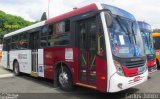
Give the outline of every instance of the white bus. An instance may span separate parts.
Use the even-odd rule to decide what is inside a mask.
[[[103,92],[117,92],[134,86],[142,83],[147,80],[148,74],[148,70],[146,64],[146,57],[144,51],[142,40],[138,26],[135,19],[133,15],[126,11],[116,7],[104,4],[94,3],[77,9],[75,9],[72,11],[29,26],[5,35],[3,45],[4,45],[2,62],[4,67],[10,69],[14,71],[15,75],[17,75],[21,72],[33,75],[37,77],[42,77],[54,80],[54,86],[58,86],[65,90],[71,90],[74,85],[82,86],[94,89]]]

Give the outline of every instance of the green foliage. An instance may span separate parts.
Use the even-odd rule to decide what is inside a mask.
[[[160,33],[160,29],[155,29],[154,28],[153,33]]]
[[[27,21],[22,18],[21,17],[8,14],[7,14],[4,12],[0,10],[0,43],[2,43],[2,41],[4,34],[7,34],[8,33],[16,30],[27,26],[33,24],[32,22]]]

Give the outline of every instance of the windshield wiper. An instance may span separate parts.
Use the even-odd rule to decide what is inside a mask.
[[[123,27],[120,22],[120,18],[117,14],[116,17],[117,18],[115,18],[121,29],[128,35],[130,43],[131,43],[130,31],[129,31],[127,27],[126,29],[124,28]]]

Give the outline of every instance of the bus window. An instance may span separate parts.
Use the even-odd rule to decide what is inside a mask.
[[[14,50],[18,49],[19,47],[19,43],[18,45],[19,41],[19,37],[20,36],[16,35],[12,37],[12,40],[11,47],[12,45],[11,49]]]
[[[40,45],[42,48],[47,47],[48,42],[47,41],[48,33],[50,28],[47,26],[45,26],[42,28],[41,35]]]
[[[7,51],[6,40],[7,39],[3,39],[3,51]]]
[[[95,33],[96,29],[96,22],[93,22],[88,25],[90,25],[89,32],[91,33],[90,36],[91,39],[90,44],[90,49],[91,49],[95,50],[96,48],[96,37]]]
[[[53,32],[53,33],[57,34],[60,33],[64,33],[65,31],[65,22],[63,21],[61,22],[59,22],[53,25],[53,29],[54,27]]]
[[[160,48],[160,37],[158,35],[157,37],[153,37],[154,45],[155,50],[159,50]]]
[[[90,65],[89,69],[90,67],[90,75],[89,79],[90,77],[90,82],[94,83],[95,85],[96,81],[96,43],[97,45],[96,40],[97,42],[96,37],[96,21],[94,18],[92,21],[88,22],[88,32],[90,35],[89,39],[90,38],[89,42],[91,43],[89,43],[90,47],[89,49],[90,53],[90,58],[89,59]]]
[[[28,35],[25,33],[21,34],[20,35],[20,40],[19,45],[19,49],[28,49]]]
[[[65,22],[65,32],[71,31],[70,30],[70,22],[71,21],[67,20]]]
[[[6,50],[9,51],[12,49],[11,42],[11,38],[7,38],[9,39],[6,39]]]
[[[79,26],[81,35],[80,38],[79,44],[80,48],[83,48],[81,49],[86,48],[86,42],[85,44],[86,40],[86,30],[85,26],[86,28],[85,23],[81,23]]]
[[[56,46],[60,46],[69,45],[70,43],[70,32],[69,34],[70,26],[70,21],[68,20],[66,21],[64,21],[53,24],[53,25],[52,27],[53,31],[49,36],[48,38],[49,46],[53,47]]]
[[[85,50],[87,46],[86,41],[87,43],[86,39],[87,41],[87,34],[86,36],[87,32],[86,34],[87,30],[86,27],[87,27],[85,23],[86,22],[80,22],[78,28],[79,26],[78,32],[79,30],[79,42],[78,40],[79,47],[81,51],[79,55],[80,55],[79,58],[80,58],[79,61],[80,59],[79,65],[80,63],[79,68],[80,70],[79,71],[80,75],[79,73],[79,79],[82,81],[86,81],[87,79],[87,71],[86,73],[87,67],[87,58],[86,51]]]
[[[51,41],[55,43],[52,43],[56,46],[68,45],[69,43],[69,39],[70,35],[68,34],[63,34],[61,35],[53,35],[52,37],[53,41]]]

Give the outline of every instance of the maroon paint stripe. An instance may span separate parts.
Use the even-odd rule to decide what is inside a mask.
[[[93,10],[98,10],[98,9],[95,3],[91,4],[87,6],[85,6],[83,7],[69,12],[58,16],[53,18],[51,18],[45,21],[45,24],[47,24],[58,21],[68,18],[74,16],[87,12]]]

